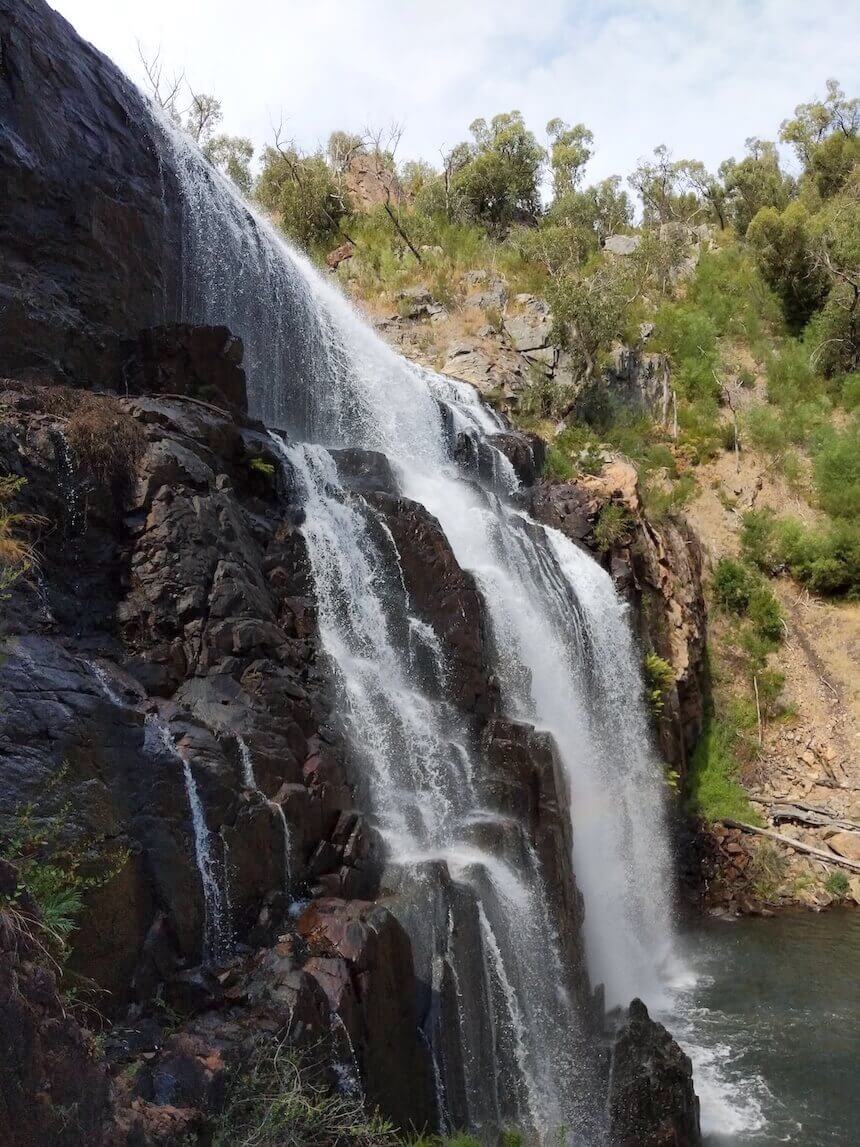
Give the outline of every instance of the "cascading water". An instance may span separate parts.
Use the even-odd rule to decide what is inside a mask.
[[[230,916],[227,893],[219,881],[218,869],[212,845],[212,836],[207,824],[196,781],[187,758],[180,751],[167,725],[159,717],[147,717],[147,728],[151,728],[161,745],[182,767],[184,783],[192,819],[196,862],[203,890],[205,915],[203,951],[204,960],[216,961],[230,955],[233,944],[229,920]]]
[[[322,643],[336,668],[345,703],[350,739],[371,779],[371,801],[391,862],[407,873],[429,863],[445,863],[450,873],[480,895],[479,914],[495,981],[500,987],[497,1044],[512,1043],[525,1108],[516,1114],[544,1132],[569,1123],[575,1111],[570,1034],[577,1024],[570,1003],[534,959],[535,951],[555,945],[545,925],[539,874],[534,870],[523,879],[496,857],[470,843],[477,825],[495,819],[483,810],[466,744],[468,733],[454,706],[416,680],[408,637],[421,623],[411,613],[399,571],[388,579],[374,537],[376,521],[371,507],[342,488],[332,455],[321,446],[286,446],[272,435],[306,510],[304,532],[315,577]]]
[[[287,432],[291,445],[276,436],[292,486],[305,502],[304,533],[314,574],[323,643],[337,671],[353,748],[367,770],[373,814],[401,879],[415,878],[439,863],[476,903],[485,1000],[492,1015],[492,1041],[498,1075],[512,1081],[513,1102],[500,1088],[483,1109],[531,1123],[543,1133],[561,1126],[587,1126],[574,1083],[585,1076],[577,1051],[577,1017],[555,971],[559,961],[537,859],[525,847],[480,848],[478,840],[510,835],[502,819],[487,812],[469,734],[438,686],[416,672],[416,649],[421,646],[443,678],[446,670],[438,645],[411,611],[402,580],[391,574],[392,539],[369,504],[343,487],[329,448],[358,447],[385,453],[405,495],[437,517],[460,565],[474,574],[489,613],[505,712],[553,733],[570,787],[576,873],[586,901],[586,941],[592,977],[604,981],[610,1003],[626,1003],[634,994],[658,1003],[674,958],[669,855],[658,760],[651,753],[636,656],[624,611],[605,572],[561,535],[534,523],[510,501],[517,479],[491,437],[505,428],[467,386],[411,365],[384,345],[338,293],[202,160],[187,139],[162,126],[183,195],[185,280],[183,319],[224,324],[244,340],[252,411],[271,428]],[[474,482],[453,462],[454,447],[465,438],[475,448]],[[479,1054],[463,1030],[465,1072]],[[462,998],[463,1029],[470,1001]]]

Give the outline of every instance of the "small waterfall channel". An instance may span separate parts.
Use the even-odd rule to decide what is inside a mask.
[[[153,736],[157,745],[181,766],[192,824],[196,865],[200,876],[203,893],[205,918],[204,922],[203,955],[204,961],[216,962],[229,956],[234,948],[226,886],[222,886],[211,833],[208,827],[198,788],[189,761],[179,749],[167,724],[156,715],[150,713],[145,720],[145,736]],[[117,708],[126,709],[131,708],[120,696],[111,683],[105,671],[96,661],[84,660],[106,699]]]
[[[404,916],[417,956],[455,985],[466,1115],[472,1127],[515,1122],[535,1129],[543,1140],[575,1127],[579,1142],[600,1142],[602,1112],[593,1110],[588,1024],[570,990],[544,875],[519,823],[491,808],[484,765],[467,722],[445,696],[448,667],[437,637],[413,612],[391,534],[376,508],[341,482],[335,452],[345,446],[384,453],[403,496],[424,507],[439,522],[459,565],[473,575],[486,605],[504,714],[552,735],[572,808],[573,867],[585,900],[585,939],[590,977],[605,984],[608,1004],[625,1004],[635,995],[659,1007],[679,969],[672,913],[670,864],[661,765],[651,750],[637,657],[626,614],[606,572],[562,535],[533,521],[517,505],[514,469],[492,440],[504,427],[468,386],[412,365],[385,346],[332,285],[245,203],[168,124],[152,127],[183,191],[183,319],[226,325],[244,340],[252,412],[271,429],[291,491],[305,509],[303,530],[314,574],[321,636],[343,698],[350,744],[367,780],[372,816],[388,850],[386,885],[414,905]],[[442,1093],[452,1090],[443,1039],[432,1023],[429,1037]],[[478,464],[467,474],[454,455],[458,441],[470,442]],[[446,888],[447,908],[434,916],[431,906],[439,886]]]
[[[282,833],[284,860],[284,891],[288,893],[291,885],[291,845],[289,827],[282,807],[277,801],[267,798],[258,785],[253,766],[253,759],[250,747],[242,736],[237,735],[236,739],[242,771],[243,781],[246,787],[258,794],[278,820],[281,828]]]

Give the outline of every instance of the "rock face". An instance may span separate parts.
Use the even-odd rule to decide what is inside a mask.
[[[0,1140],[7,1147],[30,1147],[33,1143],[72,1147],[83,1142],[100,1142],[109,1106],[109,1086],[104,1064],[100,1063],[89,1036],[65,1010],[53,973],[40,962],[38,912],[28,904],[21,904],[19,918],[0,911]],[[0,896],[13,896],[19,875],[13,867],[0,860]]]
[[[617,1035],[612,1050],[608,1107],[610,1141],[617,1147],[694,1147],[701,1143],[698,1102],[693,1089],[691,1062],[664,1027],[651,1019],[644,1004],[638,999],[631,1003],[627,1019]]]
[[[0,72],[0,183],[4,187],[0,232],[0,358],[7,373],[27,371],[91,383],[105,375],[113,337],[172,320],[176,310],[178,230],[163,206],[176,199],[162,166],[140,94],[103,56],[81,40],[65,20],[40,0],[0,0],[0,41],[3,63]]]

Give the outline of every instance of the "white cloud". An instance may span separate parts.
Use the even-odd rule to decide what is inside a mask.
[[[493,0],[147,0],[54,0],[54,5],[87,37],[136,79],[141,77],[136,40],[151,48],[160,46],[167,64],[184,70],[197,89],[216,93],[224,105],[227,129],[265,143],[282,112],[289,132],[307,147],[325,139],[331,130],[400,121],[405,128],[400,157],[438,158],[438,148],[464,138],[471,119],[518,107],[538,134],[553,116],[586,123],[595,134],[598,149],[589,171],[593,178],[630,171],[639,156],[663,141],[678,155],[698,157],[711,165],[742,150],[746,136],[775,137],[781,119],[799,102],[823,91],[825,78],[836,75],[853,94],[860,88],[860,38],[851,0],[727,0]]]

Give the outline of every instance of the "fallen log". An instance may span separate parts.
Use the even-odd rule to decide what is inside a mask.
[[[786,821],[799,823],[812,827],[830,827],[842,829],[848,831],[858,831],[860,825],[850,820],[841,818],[829,811],[799,803],[775,803],[769,807],[768,816],[775,824]]]
[[[727,827],[762,836],[787,846],[799,852],[810,855],[819,860],[860,873],[860,862],[855,862],[826,851],[811,846],[787,836],[728,818],[724,818],[721,823]]]

